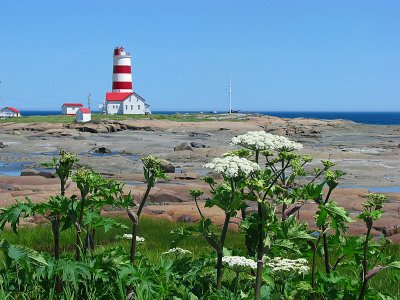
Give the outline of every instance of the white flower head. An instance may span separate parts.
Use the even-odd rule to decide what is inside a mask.
[[[183,255],[190,254],[192,253],[188,250],[183,249],[178,247],[174,248],[172,248],[167,251],[161,254],[167,255],[172,254],[179,255]]]
[[[214,172],[219,173],[231,178],[239,177],[241,175],[247,176],[252,173],[260,169],[259,165],[244,158],[236,156],[228,156],[223,158],[215,158],[209,163],[203,166],[207,168],[213,169]]]
[[[253,270],[257,269],[257,264],[254,260],[246,258],[247,257],[237,256],[225,256],[222,258],[222,262],[235,271],[239,272],[241,271],[245,271],[249,269]]]
[[[125,239],[127,239],[132,240],[133,236],[132,234],[123,234],[122,238]],[[136,242],[139,242],[140,243],[145,241],[146,240],[142,237],[136,236]]]
[[[302,144],[292,141],[285,137],[271,134],[264,131],[250,131],[245,134],[243,134],[233,138],[230,145],[239,145],[246,148],[256,151],[256,150],[261,151],[282,150],[291,151],[295,150],[299,150],[303,148]]]
[[[304,275],[309,272],[308,261],[302,258],[298,259],[289,259],[278,257],[272,258],[264,257],[265,265],[270,268],[273,274],[279,276],[287,276],[293,274],[297,274]]]

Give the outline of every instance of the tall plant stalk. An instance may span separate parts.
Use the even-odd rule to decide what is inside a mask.
[[[141,200],[137,213],[134,212],[131,207],[134,205],[133,198],[129,195],[122,204],[127,210],[128,215],[132,222],[132,239],[130,249],[130,263],[134,264],[136,253],[137,242],[136,241],[139,222],[140,217],[143,209],[151,190],[155,185],[158,179],[168,179],[162,168],[161,162],[158,158],[151,156],[142,157],[144,177],[147,185],[146,190]]]

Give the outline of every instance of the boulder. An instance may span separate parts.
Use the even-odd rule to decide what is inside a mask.
[[[204,133],[194,132],[190,132],[189,135],[191,137],[203,138],[212,137],[213,135],[214,134],[208,133]]]
[[[386,237],[394,235],[400,233],[400,225],[396,225],[394,226],[388,227],[383,229],[382,231],[383,233]]]
[[[102,124],[86,124],[79,127],[79,131],[83,132],[96,133],[108,133],[110,129]]]
[[[40,173],[38,170],[30,169],[23,169],[21,172],[20,176],[39,176],[39,172]]]
[[[53,178],[55,177],[53,173],[49,171],[41,171],[33,169],[23,169],[21,172],[20,176],[41,176],[47,178]]]
[[[4,148],[5,146],[3,142],[1,140],[0,142],[0,148]]]
[[[196,148],[208,148],[210,147],[206,145],[198,142],[191,142],[190,145],[191,147]]]
[[[177,222],[181,222],[186,223],[193,222],[193,220],[192,216],[188,215],[182,215],[177,218]]]
[[[161,161],[161,166],[162,170],[166,173],[175,173],[175,165],[171,162],[164,159],[159,160]]]
[[[110,149],[102,146],[100,147],[96,147],[92,148],[90,152],[92,153],[99,154],[110,154],[113,152]]]
[[[174,148],[174,151],[192,150],[192,147],[187,143],[182,143],[178,145]]]

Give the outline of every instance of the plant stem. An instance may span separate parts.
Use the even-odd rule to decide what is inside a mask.
[[[236,275],[234,285],[234,294],[236,295],[238,289],[239,277],[239,273],[241,272],[237,271],[236,270]]]
[[[80,235],[81,235],[81,231],[80,229],[82,225],[84,210],[85,201],[85,197],[81,194],[81,204],[79,217],[78,224],[80,227],[78,231],[77,229],[76,244],[76,260],[79,261],[81,257],[82,245],[82,241]]]
[[[217,289],[221,289],[222,285],[222,262],[223,254],[221,249],[217,254]]]
[[[130,261],[133,265],[134,261],[136,252],[136,244],[137,226],[138,225],[137,223],[133,223],[132,230],[132,238],[130,252]]]
[[[52,229],[54,240],[54,251],[55,259],[57,262],[60,258],[60,249],[59,245],[60,237],[60,223],[59,216],[55,216],[53,220],[51,221]],[[62,284],[61,279],[57,274],[55,277],[56,283],[56,287],[55,287],[57,292],[60,293],[62,292]]]
[[[146,190],[139,207],[137,214],[137,220],[133,222],[132,229],[132,238],[130,252],[130,260],[133,265],[135,257],[136,251],[136,247],[137,243],[136,242],[137,232],[137,228],[139,223],[139,219],[143,208],[147,199],[149,194],[152,187],[149,183]]]
[[[317,249],[313,250],[312,262],[311,279],[311,285],[313,290],[315,290],[315,279],[316,263],[316,250]]]
[[[260,292],[262,280],[263,265],[264,243],[263,241],[264,237],[263,231],[262,216],[262,205],[259,201],[258,204],[258,235],[257,256],[257,270],[256,277],[255,296],[254,300],[259,300],[260,298]]]
[[[368,247],[369,237],[372,227],[372,220],[368,220],[366,221],[367,225],[367,229],[366,238],[364,246],[363,259],[362,263],[363,271],[363,275],[362,279],[363,281],[362,286],[358,300],[360,300],[364,299],[365,294],[367,286],[368,279],[366,277],[368,265],[367,257]]]
[[[140,218],[141,213],[147,199],[149,194],[152,187],[152,186],[148,184],[147,187],[147,188],[141,202],[137,213],[137,217]]]
[[[221,235],[220,244],[220,248],[217,254],[217,289],[221,289],[222,283],[222,266],[223,250],[227,233],[229,223],[231,215],[229,211],[225,213],[225,218]]]
[[[329,256],[328,243],[327,236],[325,230],[326,232],[326,227],[324,226],[322,226],[322,232],[323,232],[322,236],[323,240],[324,258],[325,271],[329,274],[330,273],[330,269]]]
[[[204,217],[203,213],[202,213],[197,200],[197,197],[194,197],[194,200],[198,211],[201,218],[204,219]]]

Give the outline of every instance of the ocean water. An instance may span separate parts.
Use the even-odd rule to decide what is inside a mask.
[[[254,113],[279,117],[284,118],[311,118],[331,120],[336,119],[343,119],[365,124],[386,125],[400,125],[400,112],[306,112],[284,111],[244,111],[241,113]],[[21,111],[23,116],[44,115],[60,115],[61,111]],[[181,113],[179,114],[202,113],[201,111],[153,111],[153,114],[168,114],[166,115]],[[211,112],[212,113],[226,113],[221,111]],[[205,113],[210,113],[210,111],[202,111]]]

